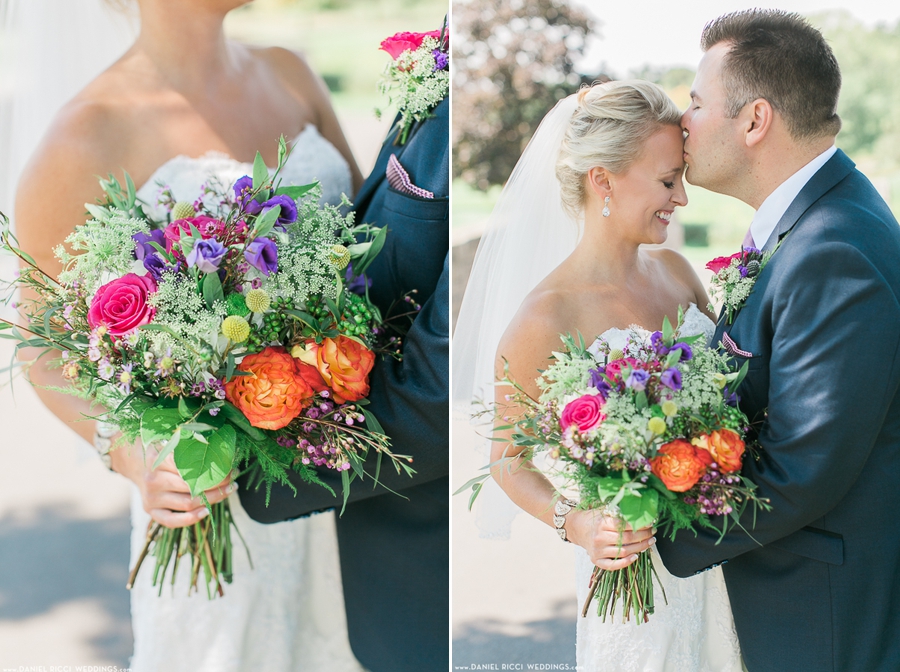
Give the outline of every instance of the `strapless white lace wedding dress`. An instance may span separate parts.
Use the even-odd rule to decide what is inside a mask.
[[[637,624],[634,619],[623,624],[620,617],[603,621],[597,615],[594,602],[586,618],[577,617],[577,663],[581,672],[742,672],[742,663],[729,600],[721,568],[715,568],[692,577],[682,579],[672,576],[665,568],[655,547],[652,551],[654,565],[664,588],[668,603],[657,597],[655,612],[647,623]],[[681,331],[683,335],[703,334],[710,341],[716,326],[693,303],[686,312]],[[579,609],[586,599],[593,566],[585,550],[578,546],[576,550],[577,597]],[[623,348],[628,331],[612,328],[600,336],[590,348],[595,349],[603,340],[613,348]]]
[[[225,597],[209,601],[204,591],[187,597],[189,564],[180,566],[174,593],[168,579],[160,597],[151,585],[153,558],[146,559],[131,594],[132,621],[136,647],[130,668],[137,672],[287,672],[326,670],[330,672],[359,672],[363,670],[351,652],[348,640],[333,512],[284,523],[263,526],[248,517],[235,493],[229,499],[236,523],[250,550],[253,564],[252,569],[240,540],[234,537],[234,582],[225,586]],[[281,174],[284,184],[306,184],[318,178],[323,186],[323,201],[339,204],[342,192],[351,193],[350,168],[337,150],[310,125],[292,142],[294,148]],[[138,192],[142,200],[155,205],[161,181],[171,189],[176,200],[196,200],[203,183],[213,177],[228,183],[252,172],[252,167],[215,151],[196,158],[177,156],[161,166]],[[132,564],[143,545],[149,520],[136,487],[132,501]]]

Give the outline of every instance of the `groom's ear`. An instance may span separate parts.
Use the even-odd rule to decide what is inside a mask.
[[[590,169],[587,175],[588,188],[602,198],[610,195],[611,189],[609,178],[609,173],[605,168],[597,166]]]
[[[775,112],[770,102],[763,98],[759,98],[747,104],[740,114],[741,120],[744,125],[744,134],[747,147],[755,147],[770,133],[773,125]]]

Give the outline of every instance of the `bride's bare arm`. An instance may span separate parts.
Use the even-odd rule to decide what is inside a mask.
[[[506,375],[520,385],[531,398],[538,398],[539,390],[535,381],[539,371],[548,368],[548,354],[560,347],[559,333],[566,331],[564,316],[557,314],[559,304],[552,295],[535,298],[529,297],[501,340],[498,350],[495,371],[498,380]],[[503,440],[493,442],[491,458],[492,467],[492,476],[517,506],[553,528],[553,507],[558,495],[553,485],[531,462],[520,455],[521,450],[512,444],[511,430],[494,429],[494,438]],[[565,527],[568,540],[586,549],[594,564],[606,570],[620,569],[634,562],[638,554],[656,542],[651,528],[620,533],[617,521],[593,511],[576,510],[568,513]],[[510,386],[496,386],[495,405],[504,411],[494,427],[508,424],[501,418],[521,415],[523,409],[506,398],[515,391]]]
[[[102,194],[96,178],[122,166],[123,157],[116,152],[116,127],[102,108],[75,104],[63,111],[24,171],[17,191],[15,216],[16,234],[22,248],[31,255],[42,270],[56,278],[62,268],[52,252],[86,216],[85,203],[92,203]],[[141,491],[145,509],[156,520],[169,528],[193,524],[205,515],[206,511],[199,499],[191,499],[187,485],[178,474],[171,460],[156,470],[149,469],[156,454],[145,454],[140,446],[121,446],[110,453],[113,469],[136,483]],[[39,397],[49,410],[85,440],[92,442],[96,423],[86,419],[99,411],[86,401],[46,388],[67,386],[59,370],[48,366],[53,357],[46,355],[34,361],[38,353],[22,350],[21,359],[29,362],[28,374]],[[229,493],[227,480],[207,493],[210,503],[220,501]],[[24,294],[22,300],[27,301],[35,296]]]

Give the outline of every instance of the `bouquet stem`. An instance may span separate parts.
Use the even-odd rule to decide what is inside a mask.
[[[224,596],[223,583],[232,583],[232,554],[231,533],[232,527],[244,543],[231,514],[229,503],[225,501],[212,505],[211,514],[192,526],[172,529],[164,527],[154,521],[149,524],[145,543],[131,572],[126,587],[132,589],[138,572],[151,549],[156,559],[152,584],[158,586],[161,595],[169,564],[173,564],[171,583],[174,589],[177,570],[182,556],[190,557],[191,566],[189,591],[199,591],[198,583],[202,567],[209,599],[215,594]],[[244,545],[249,559],[249,549]]]
[[[595,567],[591,577],[590,587],[582,611],[582,617],[586,617],[592,601],[597,599],[597,614],[605,622],[607,615],[612,619],[619,598],[623,599],[623,622],[628,622],[633,611],[638,622],[647,622],[654,611],[654,598],[653,579],[655,579],[666,601],[665,591],[653,566],[652,557],[648,550],[638,554],[637,560],[629,566],[619,570],[609,571]]]

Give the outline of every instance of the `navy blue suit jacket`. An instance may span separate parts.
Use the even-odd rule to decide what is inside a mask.
[[[378,360],[370,376],[370,407],[391,439],[393,452],[413,456],[414,477],[398,474],[384,461],[379,481],[404,497],[371,486],[371,481],[354,482],[348,507],[336,523],[350,639],[355,655],[372,672],[423,672],[447,669],[449,662],[449,404],[449,100],[443,100],[430,118],[416,125],[404,146],[394,146],[395,131],[387,138],[373,170],[355,199],[358,220],[389,228],[384,249],[366,272],[372,280],[370,296],[383,312],[412,289],[422,307],[404,341],[402,362],[389,358]],[[240,502],[254,520],[271,524],[340,505],[340,501],[323,488],[294,479],[298,494],[285,487],[273,487],[270,505],[265,507],[265,491],[241,486]],[[388,183],[384,173],[391,154],[395,154],[415,185],[434,193],[432,200],[397,192]],[[341,495],[340,478],[330,471],[319,473]]]
[[[765,249],[781,242],[731,326],[720,320],[716,341],[727,331],[740,349],[750,353],[749,372],[740,389],[742,411],[758,424],[759,456],[745,461],[743,474],[759,485],[759,494],[771,500],[771,512],[759,514],[755,530],[748,515],[742,521],[753,537],[736,528],[716,546],[716,535],[702,530],[697,537],[681,532],[675,542],[660,539],[659,550],[666,566],[675,575],[686,576],[727,560],[723,569],[745,662],[750,672],[807,670],[819,672],[887,672],[900,670],[900,536],[897,523],[900,496],[900,227],[879,194],[840,150],[808,182],[777,225]]]

